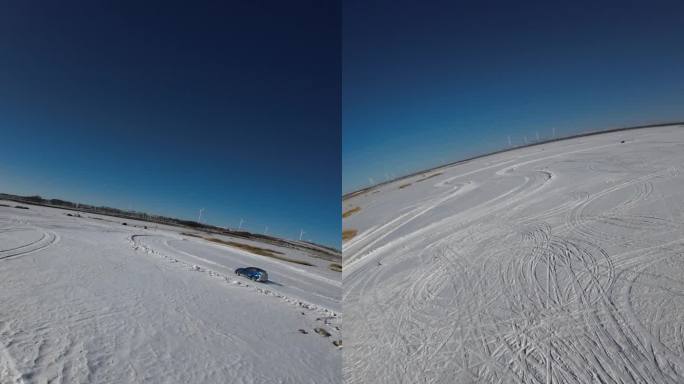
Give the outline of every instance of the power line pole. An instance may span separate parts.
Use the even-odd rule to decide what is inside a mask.
[[[204,208],[201,208],[199,211],[198,219],[198,223],[201,223],[201,220],[202,214],[204,210]]]

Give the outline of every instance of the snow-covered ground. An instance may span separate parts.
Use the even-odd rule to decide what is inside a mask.
[[[344,211],[361,208],[343,220],[344,230],[357,234],[343,244],[345,329],[344,374],[346,383],[684,383],[684,126],[671,126],[587,136],[509,151],[431,171],[373,189],[343,202]]]
[[[306,251],[222,236],[203,235],[279,251],[288,257],[314,264],[306,266],[252,254],[244,250],[185,235],[182,229],[98,215],[81,213],[82,217],[68,216],[66,210],[0,201],[0,224],[0,384],[41,383],[341,383],[342,349],[332,344],[341,338],[341,276],[328,268],[330,262],[308,255]],[[269,271],[270,284],[254,283],[233,274],[234,268],[256,265]],[[314,331],[320,327],[331,334],[327,338]],[[16,205],[28,206],[28,210],[17,209]]]

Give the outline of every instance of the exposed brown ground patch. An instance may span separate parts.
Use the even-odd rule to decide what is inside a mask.
[[[196,234],[188,233],[183,233],[183,235],[201,238],[208,241],[224,245],[241,249],[262,256],[269,257],[288,262],[306,266],[314,266],[311,263],[301,260],[291,258],[286,256],[281,252],[274,250],[231,241],[222,240],[217,238],[205,237]]]
[[[347,210],[344,213],[343,211],[342,217],[345,218],[346,218],[362,210],[361,209],[361,208],[357,206]]]
[[[426,174],[422,174],[423,178],[417,180],[413,182],[403,184],[398,187],[398,189],[403,189],[408,187],[416,183],[422,182],[438,176],[442,175],[442,172],[439,172],[434,174],[426,176]]]
[[[342,265],[341,265],[337,263],[332,263],[329,265],[329,269],[330,269],[337,272],[342,272]]]
[[[356,236],[356,235],[358,231],[354,229],[346,229],[348,230],[343,230],[342,235],[342,240],[345,241],[349,240]]]
[[[425,177],[421,179],[416,181],[416,182],[420,182],[425,181],[432,178],[439,176],[443,174],[442,172],[438,172],[438,173],[433,174]]]

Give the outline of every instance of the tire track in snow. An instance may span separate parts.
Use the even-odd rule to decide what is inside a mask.
[[[59,242],[60,238],[55,232],[45,231],[35,228],[36,231],[40,231],[41,237],[37,240],[18,246],[3,250],[0,250],[0,260],[7,260],[31,254],[44,250]]]
[[[205,273],[210,277],[220,279],[229,284],[252,289],[258,294],[276,298],[286,303],[314,313],[322,321],[326,321],[330,322],[335,319],[333,326],[337,332],[342,329],[338,319],[341,314],[334,311],[321,305],[308,302],[299,298],[289,296],[272,287],[263,288],[252,282],[247,282],[243,279],[239,278],[235,279],[218,270],[225,270],[226,266],[214,262],[186,252],[174,249],[175,252],[181,253],[202,262],[203,265],[211,264],[214,268],[204,266],[200,267],[197,265],[183,261],[178,258],[154,248],[139,240],[143,237],[161,237],[152,235],[134,234],[129,237],[129,242],[134,250],[144,252],[148,254],[156,256],[178,265],[189,271]],[[168,238],[163,237],[168,241]]]
[[[684,273],[684,241],[681,237],[682,218],[671,211],[666,219],[653,210],[652,198],[666,182],[677,182],[678,172],[650,161],[645,157],[618,163],[626,154],[650,156],[635,140],[624,154],[614,140],[602,145],[588,143],[526,159],[504,161],[467,172],[480,189],[496,188],[497,177],[514,177],[522,182],[485,200],[468,199],[471,206],[421,227],[404,221],[419,211],[420,205],[391,217],[383,216],[384,226],[372,221],[373,211],[363,206],[363,195],[353,202],[363,208],[356,220],[367,219],[372,236],[357,238],[352,247],[345,247],[345,260],[354,260],[349,270],[345,264],[345,312],[351,333],[345,354],[344,376],[347,383],[441,383],[462,382],[495,383],[684,383],[684,326],[684,281],[677,277]],[[587,167],[583,178],[568,179],[566,174],[608,151],[614,153],[604,165]],[[443,207],[460,204],[461,198],[446,199],[424,215],[423,219]],[[445,179],[433,187],[442,188],[462,175],[449,175],[450,168],[444,168]],[[559,160],[543,170],[532,169],[538,161]],[[428,201],[438,202],[447,195],[435,192]],[[409,233],[397,237],[397,227]],[[667,132],[681,139],[681,132]],[[554,180],[553,190],[545,180]]]

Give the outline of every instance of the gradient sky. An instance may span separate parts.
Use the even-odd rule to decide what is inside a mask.
[[[554,127],[558,136],[584,131],[684,119],[684,1],[426,1],[383,0],[379,1],[345,0],[343,4],[343,151],[343,191],[348,192],[374,182],[508,146],[508,135],[514,144],[521,144],[525,138],[549,137]]]
[[[222,2],[20,1],[5,3],[0,14],[0,192],[32,194],[193,219],[200,208],[206,208],[202,221],[221,226],[237,227],[242,217],[248,230],[262,233],[268,224],[269,233],[296,239],[301,228],[307,233],[303,238],[338,247],[340,243],[341,138],[340,125],[341,8],[339,2],[301,1],[241,1]]]

